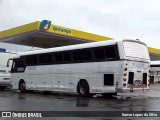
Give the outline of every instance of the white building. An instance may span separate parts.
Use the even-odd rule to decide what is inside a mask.
[[[160,62],[151,62],[150,69],[150,83],[160,83]]]

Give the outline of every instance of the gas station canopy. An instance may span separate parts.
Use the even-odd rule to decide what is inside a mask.
[[[107,37],[93,34],[76,30],[68,28],[55,25],[51,24],[51,21],[45,20],[44,20],[41,22],[37,21],[32,23],[17,27],[8,30],[2,31],[0,33],[0,42],[16,44],[30,46],[36,47],[47,48],[62,46],[76,44],[84,43],[88,42],[92,42],[108,40],[112,40],[112,38]],[[150,53],[151,60],[160,60],[160,50],[158,49],[152,48],[148,48]]]
[[[106,37],[89,33],[71,29],[55,25],[52,25],[50,21],[46,20],[45,20],[41,22],[39,22],[39,21],[25,25],[14,28],[4,31],[0,32],[0,42],[10,43],[22,45],[38,47],[45,48],[55,47],[67,45],[84,43],[86,42],[99,41],[106,40],[110,40],[111,38]]]

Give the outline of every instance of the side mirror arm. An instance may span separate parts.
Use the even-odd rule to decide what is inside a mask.
[[[13,59],[9,59],[7,62],[7,66],[5,67],[9,67],[10,64],[10,60],[14,60]]]

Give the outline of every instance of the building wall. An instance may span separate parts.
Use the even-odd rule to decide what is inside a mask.
[[[160,67],[150,67],[150,82],[153,83],[160,83]]]

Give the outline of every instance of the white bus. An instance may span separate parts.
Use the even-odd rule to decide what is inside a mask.
[[[66,92],[70,93],[75,92],[82,96],[88,96],[94,94],[100,93],[105,96],[109,94],[113,94],[119,92],[132,92],[148,90],[149,88],[149,78],[148,76],[149,72],[150,60],[147,46],[142,42],[138,40],[126,40],[120,41],[113,40],[109,41],[97,42],[66,46],[46,49],[27,52],[22,53],[13,59],[13,63],[11,71],[11,82],[14,89],[18,89],[22,92],[26,92],[28,90],[34,90]]]
[[[11,66],[8,66],[7,68],[7,63],[8,59],[12,58],[17,55],[15,53],[7,52],[0,52],[0,59],[1,57],[0,62],[0,90],[4,90],[6,88],[11,86],[10,82],[10,78]]]

